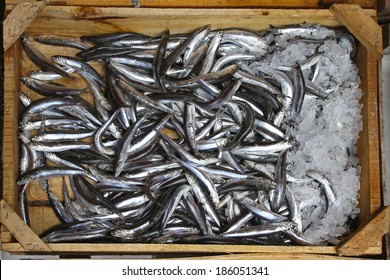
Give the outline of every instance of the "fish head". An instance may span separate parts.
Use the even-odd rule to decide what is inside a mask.
[[[45,157],[51,159],[53,159],[57,157],[54,153],[50,152],[44,152]]]
[[[293,147],[299,144],[297,140],[293,139],[288,139],[290,140],[286,140],[288,141],[286,142],[288,146]]]
[[[113,213],[113,212],[106,208],[99,205],[100,206],[98,206],[95,208],[97,213],[101,215],[109,215]]]
[[[32,137],[32,141],[40,141],[44,140],[43,137],[44,139],[43,135],[36,135]]]
[[[118,163],[118,165],[115,169],[115,173],[114,175],[115,177],[119,177],[122,172],[123,161],[119,160]]]
[[[29,182],[28,178],[25,176],[21,178],[17,181],[18,186],[19,185],[24,185]]]
[[[290,222],[289,226],[289,230],[293,231],[294,233],[299,235],[300,232],[298,224],[295,222]]]
[[[61,56],[52,56],[52,60],[56,63],[60,65],[65,66],[67,65],[66,60],[66,58]]]
[[[123,230],[119,229],[114,229],[116,230],[111,231],[111,235],[114,237],[119,237],[117,238],[123,237],[125,236],[125,232]]]
[[[20,79],[23,83],[27,85],[31,82],[31,78],[27,77],[21,77]]]

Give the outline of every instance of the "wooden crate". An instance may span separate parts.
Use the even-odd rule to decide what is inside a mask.
[[[43,2],[23,2],[16,0],[8,0],[6,8],[7,17],[4,26],[4,114],[3,169],[3,199],[0,204],[2,226],[1,231],[1,245],[3,251],[14,253],[36,254],[41,253],[64,254],[173,254],[184,254],[192,256],[211,254],[214,258],[269,259],[317,259],[340,258],[344,256],[354,256],[377,257],[382,254],[382,237],[388,230],[390,209],[382,207],[381,186],[380,124],[379,102],[380,82],[379,69],[382,52],[381,30],[375,22],[376,12],[370,9],[363,10],[359,5],[334,5],[329,9],[193,9],[174,9],[111,7],[102,7],[108,4],[102,0],[99,6],[85,6],[83,0],[65,1],[65,6],[57,6],[54,0],[51,6]],[[331,27],[346,26],[360,41],[356,62],[361,76],[361,87],[364,93],[362,100],[363,129],[360,135],[358,145],[358,153],[362,170],[361,177],[359,229],[340,246],[269,246],[154,244],[93,244],[83,243],[61,244],[44,244],[37,235],[59,222],[50,207],[36,205],[30,207],[31,227],[25,226],[17,214],[17,187],[19,148],[17,136],[19,108],[17,93],[23,87],[19,78],[33,68],[32,63],[22,51],[19,38],[20,34],[54,34],[78,37],[82,35],[123,31],[131,31],[156,35],[168,27],[172,33],[188,32],[197,27],[209,24],[214,28],[239,27],[257,30],[268,28],[270,24],[275,25],[297,24],[303,22],[320,24]],[[29,199],[33,202],[46,201],[46,196],[39,188],[32,186],[29,192]],[[51,47],[42,45],[40,49],[49,55],[56,51]],[[120,1],[114,1],[113,6],[122,6]],[[54,185],[59,185],[60,181],[52,180]],[[79,6],[68,6],[76,3]],[[156,3],[162,1],[150,1]]]

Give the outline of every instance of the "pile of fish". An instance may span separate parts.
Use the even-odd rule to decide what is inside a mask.
[[[172,34],[167,30],[158,37],[129,32],[82,37],[78,39],[45,35],[21,38],[24,50],[29,58],[40,70],[33,71],[21,79],[27,88],[43,97],[32,102],[26,93],[18,93],[24,108],[20,117],[21,159],[20,163],[19,194],[22,217],[29,224],[26,192],[30,183],[35,180],[47,194],[49,202],[62,224],[45,232],[41,238],[46,242],[112,241],[116,242],[167,243],[266,244],[293,244],[308,245],[313,244],[303,237],[303,232],[300,202],[290,188],[288,183],[300,180],[315,180],[322,186],[327,206],[338,200],[330,183],[320,170],[309,170],[304,178],[294,178],[287,170],[288,152],[300,144],[291,137],[290,131],[300,113],[304,100],[308,98],[326,99],[327,92],[314,82],[323,52],[318,52],[304,61],[290,65],[273,66],[262,63],[262,58],[284,47],[274,42],[275,35],[298,31],[317,30],[315,26],[302,25],[268,29],[260,33],[239,29],[212,30],[209,26],[202,27],[189,34]],[[58,55],[48,58],[37,49],[35,44],[46,44],[80,49],[76,57]],[[334,37],[313,40],[310,36],[293,38],[320,45],[327,40],[337,40],[350,46],[352,56],[355,45],[353,37],[345,33],[339,33]],[[52,191],[49,179],[63,176],[63,201]],[[64,85],[61,81],[80,81],[87,87],[73,88]],[[313,77],[308,78],[303,75],[304,69],[313,69]],[[95,69],[92,64],[103,65],[103,71]],[[93,96],[93,102],[88,102],[85,96]]]

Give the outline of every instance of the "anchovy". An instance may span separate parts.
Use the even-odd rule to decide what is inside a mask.
[[[167,56],[162,66],[161,72],[163,76],[164,75],[165,75],[171,66],[177,61],[178,57],[182,55],[186,49],[193,50],[196,46],[196,42],[195,44],[193,43],[195,40],[195,43],[198,36],[203,36],[204,33],[209,32],[209,28],[207,25],[206,27],[202,27],[195,31],[184,41]]]
[[[34,115],[37,115],[49,110],[53,109],[57,107],[68,106],[73,106],[80,105],[80,102],[64,97],[55,97],[51,98],[43,98],[33,102],[25,109],[21,115],[21,125],[23,125],[27,123]]]
[[[217,52],[218,48],[222,42],[223,34],[224,31],[218,31],[214,36],[209,45],[202,67],[199,74],[201,75],[204,74],[209,73],[211,69],[215,59]]]
[[[58,80],[63,78],[63,76],[53,72],[49,71],[37,70],[36,70],[29,72],[28,75],[30,78],[41,81],[51,81]],[[64,69],[68,74],[72,74],[75,70],[70,68],[66,69]]]
[[[198,86],[199,82],[199,80],[203,80],[212,83],[218,83],[223,81],[233,76],[237,72],[238,68],[236,65],[231,65],[227,67],[215,72],[205,74],[198,77],[186,79],[187,80],[181,80],[177,82],[169,82],[167,86],[168,89],[170,89],[174,90],[178,88],[194,88]]]
[[[335,192],[333,188],[328,180],[324,175],[317,171],[313,170],[309,170],[307,173],[307,175],[320,183],[324,190],[326,196],[329,202],[329,204],[335,204],[337,200],[337,197]]]
[[[94,142],[95,146],[98,150],[100,152],[107,155],[113,155],[115,154],[115,150],[105,147],[105,146],[102,141],[102,139],[103,135],[108,128],[113,122],[117,116],[119,112],[120,109],[117,110],[117,111],[113,113],[109,119],[97,130],[96,131],[94,137]]]
[[[295,120],[299,115],[303,104],[305,92],[305,84],[301,66],[297,63],[294,68],[293,73],[293,92],[290,116],[292,120]]]
[[[196,135],[195,116],[195,105],[190,103],[187,103],[185,107],[185,124],[184,122],[185,128],[185,132],[187,140],[188,143],[192,151],[195,156],[199,157],[199,152],[197,148],[195,136]]]
[[[305,116],[301,114],[303,102],[310,97],[311,106],[322,106],[330,100],[329,92],[335,88],[323,88],[322,73],[326,52],[321,51],[329,40],[338,42],[348,55],[353,55],[355,44],[354,39],[342,34],[316,39],[317,26],[299,25],[283,28],[271,28],[260,33],[236,28],[212,30],[210,26],[203,26],[188,34],[173,34],[167,29],[156,37],[130,32],[84,36],[80,38],[52,35],[35,35],[35,42],[22,35],[23,48],[31,62],[26,64],[28,76],[21,78],[21,86],[35,92],[30,96],[19,92],[22,106],[18,134],[21,145],[19,168],[18,197],[21,218],[29,224],[28,188],[38,186],[48,195],[47,199],[62,225],[54,227],[40,236],[46,242],[102,242],[291,245],[312,245],[302,219],[313,211],[322,214],[338,203],[336,192],[321,170],[304,171],[305,177],[299,178],[293,166],[288,166],[290,151],[301,144],[296,129]],[[304,41],[314,46],[308,57],[279,66],[272,56],[284,50],[285,45]],[[292,186],[298,183],[310,184],[313,180],[318,181],[325,196],[317,205],[307,206]],[[62,194],[52,187],[54,177],[63,177]],[[52,55],[51,60],[42,55],[42,48]],[[279,35],[286,35],[287,41],[279,44]],[[51,50],[50,45],[66,47]]]
[[[123,135],[118,145],[118,148],[116,149],[114,162],[115,168],[115,176],[118,177],[121,173],[124,167],[126,161],[128,157],[128,153],[127,152],[129,148],[128,148],[133,140],[136,134],[138,128],[140,127],[147,117],[147,114],[144,114],[140,119],[131,125]]]
[[[237,133],[233,139],[226,145],[225,144],[224,150],[231,150],[235,148],[241,144],[241,143],[247,136],[252,130],[255,119],[255,114],[251,107],[246,103],[245,102],[237,101],[236,103],[243,109],[245,110],[245,120],[241,126],[240,130]]]
[[[211,109],[219,108],[232,99],[233,95],[237,92],[241,85],[241,81],[238,80],[229,84],[221,93],[218,97],[208,102],[196,103],[198,105],[204,108]]]
[[[296,145],[296,141],[291,139],[289,140],[285,140],[277,142],[267,143],[269,144],[248,145],[242,145],[233,149],[232,148],[232,153],[235,154],[248,154],[265,155],[287,150],[295,145]]]
[[[47,141],[59,141],[64,140],[62,141],[71,140],[78,140],[86,138],[91,136],[96,132],[93,130],[84,129],[80,129],[76,131],[63,132],[63,130],[56,130],[39,134],[32,137],[32,141],[46,142]]]
[[[274,191],[272,192],[271,207],[275,212],[279,211],[283,201],[285,200],[286,190],[286,158],[287,154],[285,150],[279,155],[278,160],[275,169],[275,177],[276,187]]]
[[[157,48],[156,53],[153,59],[153,77],[156,85],[160,88],[164,89],[164,84],[162,80],[162,69],[165,57],[165,55],[168,43],[169,35],[169,30],[166,30],[163,35]]]
[[[28,146],[33,150],[41,152],[61,152],[70,150],[74,149],[81,150],[87,149],[88,150],[93,148],[92,144],[85,142],[78,141],[64,142],[43,142],[31,141]]]
[[[126,83],[121,80],[116,80],[118,86],[127,91],[130,97],[134,99],[134,100],[143,104],[153,109],[155,109],[168,113],[172,114],[176,114],[176,112],[168,107],[151,99],[147,96],[143,94],[133,87],[127,83]]]
[[[295,227],[295,223],[293,222],[277,222],[275,223],[269,223],[262,225],[255,226],[233,230],[229,232],[223,233],[222,236],[227,237],[234,237],[239,238],[250,237],[254,237],[267,236],[271,234],[285,232],[289,231],[290,229]]]
[[[85,175],[86,172],[83,170],[65,167],[39,167],[37,168],[32,170],[27,173],[20,178],[17,182],[18,185],[23,185],[32,181],[41,180],[51,178],[53,177],[64,176]]]
[[[185,169],[190,173],[194,175],[205,188],[209,193],[209,194],[214,205],[218,205],[219,201],[219,198],[215,185],[206,173],[200,169],[190,164],[175,157],[174,156],[174,160],[175,160]]]
[[[53,45],[60,46],[71,47],[83,50],[90,48],[88,44],[83,43],[77,39],[70,37],[54,35],[38,35],[33,37],[34,39],[35,40],[43,44]]]
[[[32,43],[28,37],[22,35],[21,38],[22,45],[28,57],[38,66],[42,69],[56,73],[65,77],[71,78],[70,74],[68,74],[65,70],[58,66],[53,63],[49,60],[40,52],[34,47]]]
[[[59,65],[73,69],[82,75],[86,75],[94,80],[101,86],[105,86],[105,82],[104,81],[98,72],[91,66],[85,62],[77,58],[75,58],[67,56],[52,56],[52,60]]]

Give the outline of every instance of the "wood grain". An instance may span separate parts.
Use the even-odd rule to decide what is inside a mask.
[[[25,31],[25,35],[42,34],[54,34],[78,37],[82,35],[122,31],[135,31],[157,36],[165,28],[169,28],[174,32],[188,32],[200,26],[212,23],[212,28],[240,27],[255,30],[267,28],[271,24],[278,26],[305,22],[322,24],[326,26],[337,27],[343,24],[328,10],[313,10],[233,9],[148,9],[89,7],[74,6],[70,7],[58,6],[46,6]],[[357,62],[362,81],[361,87],[364,93],[362,100],[362,114],[364,121],[364,127],[359,139],[359,155],[362,171],[360,200],[361,212],[360,219],[362,223],[368,221],[376,210],[380,208],[380,166],[379,133],[377,63],[374,56],[360,45]],[[17,133],[19,108],[16,94],[19,89],[27,90],[19,81],[20,76],[36,68],[21,51],[20,44],[18,40],[7,51],[5,57],[5,97],[4,130],[4,199],[13,209],[17,209],[16,182],[18,167],[18,148]],[[193,245],[177,244],[173,245],[143,244],[46,244],[53,252],[82,253],[135,253],[139,254],[178,253],[260,253],[269,254],[273,257],[282,254],[312,254],[336,256],[337,252],[334,246],[325,247],[265,246]],[[32,207],[32,230],[38,234],[58,223],[57,217],[46,207]],[[3,250],[13,252],[28,252],[23,246],[10,240],[10,234],[2,229]],[[29,195],[35,200],[46,199],[46,195],[37,187],[30,189]],[[59,50],[52,47],[36,44],[48,58]],[[379,242],[367,250],[366,254],[381,255],[382,249]],[[53,180],[53,191],[60,193],[60,180]],[[61,53],[65,52],[71,56],[75,50],[62,48]],[[28,92],[33,100],[40,97],[33,92]],[[375,10],[367,10],[368,15],[375,16]]]
[[[162,30],[169,28],[172,33],[180,33],[193,31],[196,27],[211,24],[211,28],[236,27],[241,27],[257,31],[262,29],[269,28],[270,24],[278,26],[289,24],[296,24],[305,22],[312,23],[320,23],[326,26],[339,26],[342,24],[327,10],[277,10],[255,9],[235,9],[234,11],[225,9],[148,9],[81,7],[63,7],[47,6],[42,12],[39,18],[34,21],[26,31],[29,34],[45,34],[52,33],[54,28],[57,35],[79,36],[83,35],[127,31],[141,32],[145,34],[155,36],[160,34]],[[83,25],[83,29],[79,29],[81,21]],[[229,14],[229,21],[226,20],[226,14]],[[285,17],[287,13],[291,17]],[[191,18],[190,22],[187,18]]]
[[[50,248],[29,228],[12,208],[3,200],[1,200],[0,203],[1,218],[1,222],[11,233],[26,250],[45,252],[50,252]]]
[[[3,130],[3,147],[2,151],[3,155],[3,198],[12,209],[17,209],[17,193],[18,187],[16,184],[16,179],[18,175],[19,149],[17,134],[18,127],[19,105],[17,94],[20,88],[20,59],[21,47],[18,39],[4,54],[4,107]],[[11,241],[12,237],[7,230],[2,228],[1,235],[2,242]]]
[[[361,112],[363,120],[363,127],[360,133],[357,145],[359,160],[361,167],[361,175],[360,179],[361,183],[359,205],[361,211],[359,214],[360,223],[363,224],[369,220],[375,212],[379,210],[381,206],[381,174],[380,145],[379,122],[378,81],[378,66],[377,61],[373,55],[369,53],[367,49],[360,45],[357,55],[356,62],[361,80],[360,87],[364,93],[361,99],[362,108]]]
[[[388,206],[383,209],[371,220],[366,224],[356,231],[350,239],[343,244],[337,248],[337,253],[342,256],[358,256],[364,254],[367,249],[374,243],[381,239],[389,230],[390,220],[390,206]]]
[[[79,243],[66,244],[64,243],[55,244],[45,243],[53,253],[70,254],[74,255],[81,254],[95,254],[99,255],[110,254],[130,254],[151,255],[174,254],[181,254],[185,255],[192,254],[232,254],[261,253],[268,254],[276,258],[281,254],[305,254],[330,255],[337,257],[336,247],[332,246],[323,247],[321,246],[317,247],[311,246],[307,247],[303,246],[253,246],[231,245],[198,245],[176,244],[101,244]],[[2,251],[14,253],[27,253],[26,249],[18,243],[2,243]],[[382,253],[382,247],[372,247],[365,253],[367,257],[374,257]]]
[[[304,0],[306,1],[298,0],[221,0],[200,0],[196,1],[190,0],[139,0],[140,7],[178,8],[179,7],[189,7],[193,8],[200,7],[220,7],[224,8],[228,7],[235,8],[247,7],[250,8],[259,7],[282,8],[328,8],[333,3],[353,3],[358,4],[362,7],[367,8],[375,8],[376,1],[372,0]],[[133,7],[133,1],[129,0],[49,0],[47,5],[58,5],[69,6],[73,5],[82,6],[90,6]],[[6,4],[18,4],[24,0],[6,0]]]
[[[46,3],[43,1],[36,2],[34,1],[32,2],[22,2],[17,5],[8,15],[6,19],[4,20],[3,25],[3,46],[5,51],[17,40],[24,31],[38,15],[41,10],[42,10]]]
[[[208,256],[200,256],[177,258],[168,258],[168,260],[175,260],[173,259],[182,260],[353,260],[353,259],[357,260],[362,258],[343,257],[332,255],[306,254],[307,253],[281,253],[277,254],[261,253],[251,253],[249,254],[228,254]]]
[[[383,52],[382,31],[380,27],[359,5],[355,4],[333,4],[330,9],[334,14],[353,35],[379,60],[383,57]]]

